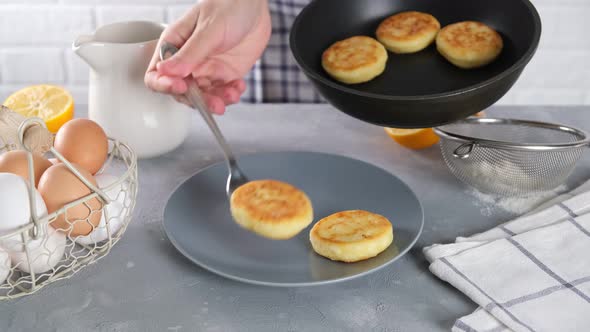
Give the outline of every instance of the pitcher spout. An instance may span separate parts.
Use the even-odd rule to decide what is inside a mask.
[[[79,35],[74,41],[72,45],[72,50],[88,64],[92,68],[96,69],[97,65],[96,53],[93,49],[94,39],[94,35]]]
[[[93,54],[92,50],[92,44],[94,41],[94,35],[82,35],[77,37],[72,44],[72,50],[87,63],[90,67],[96,67],[96,65],[92,55]]]
[[[158,39],[165,27],[163,24],[146,21],[129,21],[127,22],[118,22],[105,25],[99,28],[92,34],[79,36],[74,41],[72,45],[73,51],[79,56],[96,72],[114,71],[125,72],[131,75],[137,75],[142,76],[150,61]]]

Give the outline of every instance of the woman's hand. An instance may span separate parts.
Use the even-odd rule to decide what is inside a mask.
[[[205,101],[213,113],[224,114],[225,106],[238,102],[246,87],[243,78],[262,54],[269,40],[271,29],[270,17],[266,0],[202,0],[177,21],[165,29],[159,40],[158,46],[145,75],[145,85],[155,91],[172,94],[180,101],[189,104],[183,95],[187,90],[187,83],[192,79],[204,93]],[[178,52],[163,62],[159,59],[159,47],[163,41],[170,43],[179,48]]]

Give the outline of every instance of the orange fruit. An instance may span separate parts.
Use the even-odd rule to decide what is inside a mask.
[[[427,148],[434,145],[439,141],[439,137],[437,136],[432,128],[410,129],[384,128],[387,134],[395,141],[399,144],[405,147],[412,149],[422,149]]]
[[[12,110],[26,117],[38,117],[44,120],[50,132],[56,133],[62,125],[73,118],[74,114],[74,104],[73,99],[70,93],[62,87],[51,85],[34,85],[22,89],[15,92],[6,99],[3,104]]]

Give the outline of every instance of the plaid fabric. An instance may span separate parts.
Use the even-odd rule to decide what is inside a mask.
[[[267,49],[245,79],[248,86],[246,91],[242,97],[242,102],[259,103],[319,103],[324,100],[316,93],[312,85],[299,69],[289,49],[289,34],[290,28],[295,18],[302,9],[308,4],[310,0],[269,0],[269,6],[272,22],[272,34]]]
[[[424,250],[427,259],[431,262],[430,269],[435,275],[451,284],[481,306],[473,313],[457,320],[451,331],[458,332],[549,331],[590,331],[590,261],[587,256],[590,251],[590,180],[578,188],[551,201],[529,214],[480,234],[465,238],[461,237],[451,244],[430,246]]]

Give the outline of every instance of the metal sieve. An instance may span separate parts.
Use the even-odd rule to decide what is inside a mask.
[[[572,172],[584,149],[590,142],[587,134],[583,131],[572,127],[549,123],[510,119],[470,118],[434,129],[441,138],[441,148],[443,157],[450,170],[458,179],[482,192],[503,195],[523,195],[552,190],[562,184]]]

